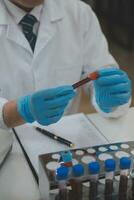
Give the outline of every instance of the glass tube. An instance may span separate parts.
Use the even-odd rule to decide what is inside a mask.
[[[67,167],[63,166],[61,167],[59,167],[56,172],[56,178],[58,182],[59,190],[59,192],[55,199],[56,200],[67,200],[68,198],[67,184],[67,180],[69,172],[69,169]]]
[[[95,200],[97,198],[98,188],[98,183],[100,168],[99,163],[95,161],[96,162],[89,163],[88,167],[89,175],[90,182],[89,193],[89,199],[91,200]]]
[[[119,190],[119,200],[127,200],[127,196],[128,182],[129,169],[130,169],[131,162],[130,158],[126,157],[124,157],[120,159],[120,175]]]
[[[82,192],[83,188],[82,184],[83,180],[82,179],[84,172],[84,167],[80,164],[76,164],[78,165],[74,165],[72,169],[72,173],[73,177],[70,181],[70,184],[72,188],[72,200],[82,200],[83,193]]]
[[[114,159],[107,159],[105,162],[105,172],[106,170],[105,177],[105,200],[112,200],[113,196],[113,191],[114,193],[113,188],[113,184],[114,176],[115,166],[116,164]]]

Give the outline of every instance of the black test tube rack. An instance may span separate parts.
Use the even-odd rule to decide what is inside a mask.
[[[102,145],[98,146],[88,147],[77,149],[71,149],[72,157],[73,155],[73,164],[80,163],[84,166],[84,176],[82,177],[83,185],[83,199],[81,200],[89,200],[89,187],[85,185],[89,182],[89,176],[87,167],[86,158],[89,159],[97,160],[100,164],[101,168],[99,175],[97,198],[94,200],[105,200],[104,192],[105,190],[104,178],[105,178],[104,160],[100,159],[104,156],[110,156],[107,158],[112,158],[116,160],[116,165],[115,176],[113,185],[114,187],[114,191],[112,195],[112,199],[117,200],[115,199],[119,199],[118,193],[119,183],[118,177],[120,173],[119,166],[119,158],[126,156],[130,157],[132,162],[133,163],[134,155],[134,142],[125,142],[121,143],[118,143]],[[55,170],[54,170],[50,168],[54,166],[52,165],[57,165],[56,167],[60,166],[60,156],[62,152],[55,152],[53,153],[41,155],[39,157],[39,187],[41,194],[42,199],[47,200],[54,200],[55,198],[55,191],[53,194],[53,190],[58,192],[58,184],[55,178]],[[128,177],[127,199],[123,199],[126,200],[133,200],[134,194],[134,173],[131,174],[133,175]],[[68,185],[69,187],[69,182],[72,177],[70,172],[70,176],[68,179]],[[132,165],[132,166],[130,170],[130,175],[133,168],[133,164]]]

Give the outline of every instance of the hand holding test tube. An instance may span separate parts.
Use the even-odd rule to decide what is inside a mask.
[[[93,81],[91,80],[96,80],[99,76],[99,74],[96,70],[95,72],[90,73],[86,78],[72,85],[73,88],[75,89],[87,83],[88,82]]]

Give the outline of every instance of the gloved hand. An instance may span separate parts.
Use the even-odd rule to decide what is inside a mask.
[[[119,69],[110,67],[112,68],[103,69],[99,71],[99,73],[100,77],[96,80],[94,81],[95,95],[96,101],[98,105],[102,111],[107,113],[112,112],[112,110],[113,108],[124,104],[128,102],[131,96],[131,82],[126,73],[126,72],[123,71]]]
[[[53,123],[56,123],[62,116],[64,112],[65,108],[68,104],[71,99],[75,96],[75,93],[72,87],[73,86],[63,86],[55,88],[52,89],[44,90],[36,92],[31,95],[26,96],[19,99],[18,98],[17,104],[17,108],[20,115],[26,122],[30,122],[31,123],[35,121],[36,121],[42,125],[49,125]]]

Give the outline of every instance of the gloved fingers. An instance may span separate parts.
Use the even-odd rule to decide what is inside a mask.
[[[55,98],[58,96],[65,96],[71,94],[75,94],[75,92],[72,86],[60,86],[62,87],[52,88],[54,89],[45,90],[43,94],[42,93],[44,100],[47,100]]]
[[[61,119],[62,115],[58,115],[54,117],[53,117],[51,121],[51,123],[55,123],[59,121]]]
[[[115,99],[115,101],[121,103],[119,104],[124,104],[128,102],[131,96],[131,92],[125,92],[127,93],[113,94],[112,93],[111,98]]]
[[[26,120],[25,121],[31,122],[36,120],[41,124],[49,124],[48,118],[46,117],[45,119],[45,116],[43,112],[45,110],[46,114],[48,111],[50,115],[48,116],[58,115],[59,117],[59,113],[64,113],[64,111],[63,107],[65,108],[70,100],[75,96],[75,92],[72,86],[61,86],[61,87],[45,90],[40,91],[36,92],[29,96],[28,101],[26,97],[25,100],[21,101],[21,104],[23,108],[21,109],[24,116],[22,117]],[[54,111],[54,110],[51,109],[58,109]],[[50,109],[51,111],[52,113],[50,113]]]
[[[71,95],[61,96],[57,97],[57,98],[46,101],[44,101],[44,110],[45,108],[50,109],[59,107],[66,106],[70,100],[74,97],[74,94],[69,94]]]
[[[107,93],[104,95],[99,96],[96,100],[98,105],[99,105],[99,107],[104,109],[105,108],[110,108],[115,107],[128,103],[129,100],[131,96],[131,92],[127,92],[125,93],[112,94],[108,93],[110,94]]]
[[[130,83],[128,82],[129,83],[124,83],[116,85],[110,86],[112,87],[108,87],[105,89],[111,93],[109,94],[115,94],[126,93],[130,91],[131,90],[130,87]]]
[[[121,75],[125,72],[120,69],[115,67],[107,67],[109,68],[100,69],[99,72],[99,76],[101,77],[106,76],[108,76],[111,75],[109,76],[114,75]]]
[[[55,99],[51,100],[53,99],[45,101],[44,101],[40,104],[34,104],[34,107],[33,105],[34,110],[39,110],[40,112],[44,112],[45,109],[45,112],[49,112],[51,110],[60,109],[62,107],[66,107],[70,99],[68,99],[64,100],[66,101],[58,102],[59,101]]]
[[[35,118],[38,123],[42,125],[46,125],[45,126],[58,122],[56,121],[60,121],[59,120],[62,116],[64,114],[64,110],[62,111],[57,114],[55,114],[49,117],[46,117],[45,114],[42,114],[38,116],[35,117],[37,118]]]
[[[60,91],[59,89],[59,92],[57,92],[56,97],[63,96],[65,96],[71,94],[75,95],[76,92],[75,91],[71,85],[67,86],[62,86]]]
[[[62,106],[66,106],[68,104],[69,100],[71,100],[74,96],[76,94],[69,94],[71,95],[61,96],[60,96],[54,99],[45,100],[40,98],[40,99],[38,98],[34,98],[34,96],[31,100],[31,104],[30,105],[32,106],[30,106],[32,110],[34,109],[42,111],[43,110],[48,110],[54,108],[56,108]]]
[[[45,90],[43,90],[39,91],[32,95],[33,100],[34,99],[38,99],[47,100],[55,98],[56,96],[72,94],[75,94],[75,91],[74,91],[72,86],[60,86],[62,87],[53,88]]]
[[[66,103],[64,106],[58,107],[53,109],[45,110],[43,112],[45,117],[50,118],[54,116],[55,115],[59,115],[59,113],[64,112],[65,108],[67,105]]]
[[[55,123],[59,121],[63,115],[64,113],[64,111],[63,111],[58,114],[50,117],[49,120],[50,121],[52,122],[50,123]]]
[[[124,73],[125,74],[119,75],[113,75],[101,77],[94,81],[96,85],[97,84],[100,86],[109,86],[118,84],[123,83],[127,83],[129,80],[128,76]]]

